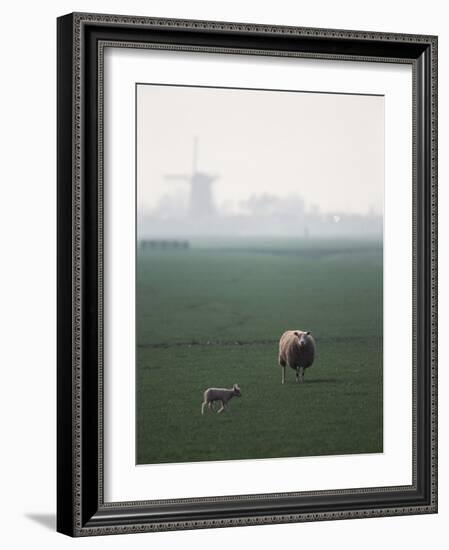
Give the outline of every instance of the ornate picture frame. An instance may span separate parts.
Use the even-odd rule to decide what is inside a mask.
[[[186,20],[95,14],[75,13],[58,18],[58,168],[58,321],[57,530],[71,536],[81,536],[356,518],[437,512],[437,37],[431,36]],[[149,489],[146,500],[106,501],[104,494],[104,427],[108,420],[104,415],[105,376],[103,330],[104,280],[109,275],[104,272],[104,109],[104,50],[108,47],[218,53],[224,56],[240,55],[352,61],[362,63],[405,64],[412,68],[412,132],[413,244],[413,302],[412,426],[412,484],[301,491],[216,496],[212,494],[193,498],[183,496],[181,487],[179,498],[155,498]]]

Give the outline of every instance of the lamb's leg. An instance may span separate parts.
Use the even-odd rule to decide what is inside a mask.
[[[299,377],[298,381],[299,383],[303,383],[304,381],[304,367],[299,367]]]
[[[205,400],[202,404],[201,409],[201,414],[204,415],[204,409],[207,404],[207,403]]]
[[[221,407],[217,412],[220,413],[224,411],[225,409],[225,405],[224,401],[221,401],[222,406]]]

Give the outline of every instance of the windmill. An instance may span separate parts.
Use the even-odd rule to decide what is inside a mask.
[[[213,200],[211,185],[219,176],[199,171],[197,168],[198,144],[198,138],[194,137],[193,159],[192,172],[190,175],[184,174],[177,175],[171,174],[165,176],[165,180],[182,180],[190,183],[189,212],[190,216],[196,218],[203,218],[215,215],[215,208]]]

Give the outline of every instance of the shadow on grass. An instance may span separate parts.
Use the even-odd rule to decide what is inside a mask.
[[[322,383],[331,384],[336,383],[339,381],[336,379],[309,379],[311,380],[306,380],[304,381],[304,385],[314,384],[318,384]]]

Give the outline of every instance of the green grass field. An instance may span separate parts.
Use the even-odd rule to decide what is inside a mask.
[[[137,276],[137,374],[136,378],[137,464],[382,452],[382,246],[377,242],[336,240],[332,241],[307,240],[247,239],[243,240],[192,241],[190,250],[138,251]],[[306,371],[304,385],[296,384],[294,371],[287,368],[287,384],[281,385],[281,370],[277,363],[278,341],[282,331],[294,328],[312,330],[318,347],[314,365]],[[229,410],[222,414],[208,413],[201,417],[202,393],[208,386],[229,387],[234,383],[240,384],[243,396],[231,401]]]

